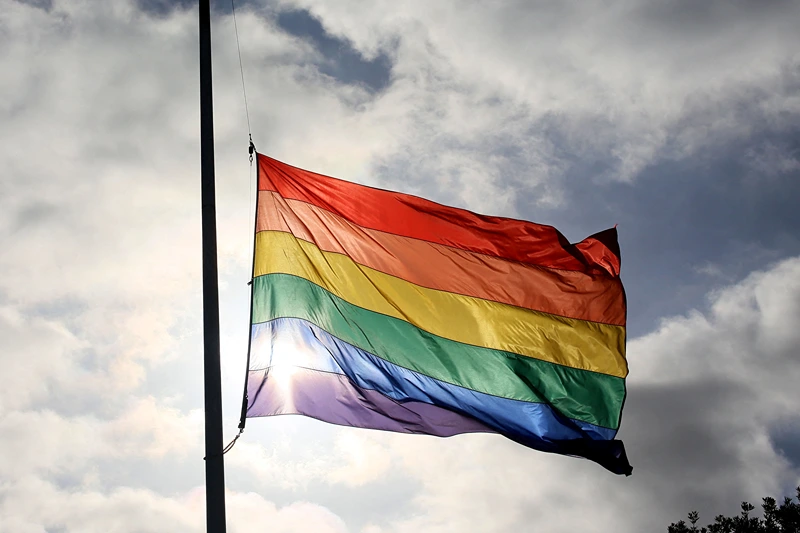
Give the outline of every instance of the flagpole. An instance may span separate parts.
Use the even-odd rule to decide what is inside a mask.
[[[219,314],[216,226],[214,156],[211,44],[209,0],[199,0],[200,98],[201,142],[202,251],[203,265],[204,376],[205,420],[206,521],[208,533],[226,533],[222,419]]]

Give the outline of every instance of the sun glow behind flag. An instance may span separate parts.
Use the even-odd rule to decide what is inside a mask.
[[[258,190],[252,295],[251,338],[247,386],[247,417],[301,414],[339,425],[442,436],[474,432],[496,432],[533,449],[588,458],[621,475],[631,472],[621,441],[615,440],[625,396],[625,295],[619,276],[619,252],[616,229],[607,230],[572,245],[553,227],[505,218],[484,216],[403,194],[371,188],[306,171],[257,154]]]

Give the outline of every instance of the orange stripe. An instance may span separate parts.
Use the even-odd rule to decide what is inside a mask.
[[[291,233],[298,238],[311,242],[324,251],[347,255],[357,263],[424,287],[475,297],[566,317],[617,325],[625,325],[625,306],[622,286],[619,278],[543,268],[467,251],[421,240],[361,227],[329,211],[302,201],[286,199],[272,191],[259,191],[256,231],[278,231]]]

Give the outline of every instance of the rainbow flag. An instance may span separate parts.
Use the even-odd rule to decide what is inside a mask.
[[[297,413],[340,425],[446,437],[469,432],[495,432],[536,450],[585,457],[620,475],[632,472],[621,441],[615,440],[625,396],[625,335],[626,303],[619,275],[620,260],[615,228],[571,245],[554,227],[506,218],[485,216],[404,194],[367,187],[306,171],[257,153],[258,191],[252,290],[251,333],[245,406],[247,418]]]

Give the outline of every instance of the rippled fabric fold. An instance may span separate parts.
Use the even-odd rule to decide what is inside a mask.
[[[297,319],[277,319],[253,327],[253,366],[248,375],[249,399],[248,416],[266,416],[282,414],[301,414],[337,424],[407,433],[421,433],[445,437],[469,432],[495,432],[539,450],[566,454],[577,448],[604,450],[613,439],[614,431],[562,417],[549,405],[501,398],[450,385],[382,360],[339,339],[306,321]],[[608,458],[613,469],[625,468]]]
[[[533,449],[587,458],[618,474],[631,473],[622,442],[615,440],[620,421],[628,369],[625,354],[625,294],[619,278],[620,258],[615,229],[603,231],[572,245],[553,227],[519,220],[481,215],[404,194],[366,187],[296,168],[258,153],[258,192],[252,288],[251,336],[243,417],[300,414],[342,425],[445,437],[472,432],[495,432]]]
[[[548,268],[514,261],[363,227],[317,206],[296,200],[282,198],[274,191],[260,191],[258,198],[258,223],[256,230],[260,239],[265,238],[261,233],[275,231],[289,233],[300,239],[313,243],[322,250],[349,256],[357,263],[424,287],[466,295],[571,318],[625,326],[624,292],[619,278],[576,271]]]
[[[348,343],[393,363],[437,379],[489,394],[526,401],[549,403],[566,416],[613,429],[618,428],[620,411],[624,397],[624,381],[620,378],[558,365],[511,353],[463,344],[433,335],[404,321],[357,307],[304,279],[284,274],[269,274],[254,279],[253,326],[279,318],[300,318],[315,325]],[[251,351],[250,369],[259,368],[257,351]]]
[[[511,352],[563,365],[621,377],[628,373],[624,357],[625,327],[567,318],[449,292],[422,287],[358,264],[345,255],[322,251],[314,245],[283,232],[259,233],[256,243],[255,276],[277,273],[293,275],[308,280],[358,307],[403,320],[435,335],[462,343]]]

